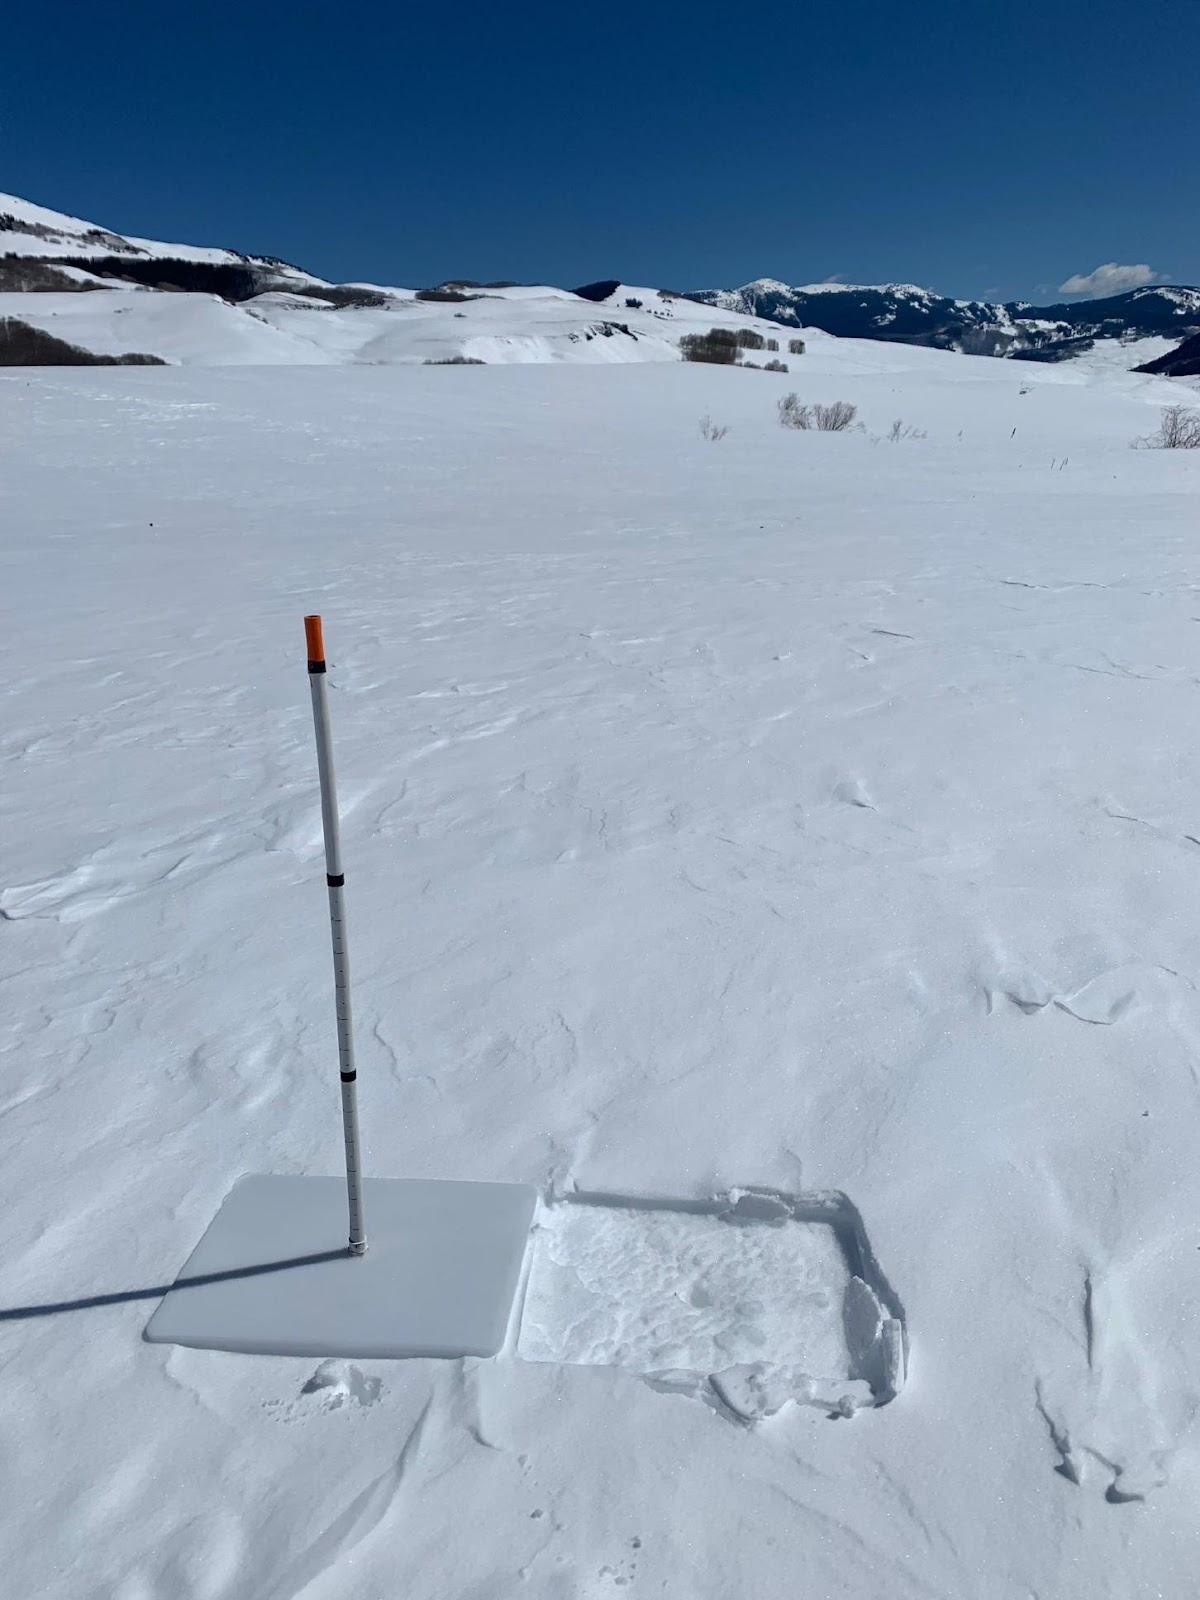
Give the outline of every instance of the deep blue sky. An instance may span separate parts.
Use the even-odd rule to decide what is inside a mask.
[[[0,188],[130,233],[279,254],[329,277],[419,285],[454,276],[577,283],[601,277],[680,288],[736,284],[764,274],[791,280],[916,281],[956,294],[1055,299],[1059,282],[1108,262],[1146,264],[1176,281],[1200,283],[1200,92],[1197,87],[1198,0],[897,3],[711,5],[447,4],[189,4],[108,1],[8,8],[0,64]]]

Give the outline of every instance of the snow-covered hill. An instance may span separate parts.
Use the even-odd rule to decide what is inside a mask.
[[[10,196],[0,195],[0,321],[13,320],[87,354],[117,359],[135,354],[184,365],[273,365],[414,364],[458,361],[497,364],[556,362],[596,364],[678,361],[680,337],[716,326],[744,329],[787,345],[787,333],[748,312],[712,309],[659,289],[612,285],[605,301],[551,286],[444,286],[428,290],[359,283],[335,285],[273,258],[130,238]]]
[[[123,235],[101,226],[33,203],[13,195],[0,193],[0,269],[13,270],[13,262],[41,262],[54,264],[80,283],[124,273],[139,282],[151,282],[154,269],[169,283],[172,268],[180,265],[196,269],[222,269],[251,278],[276,279],[293,284],[318,283],[322,281],[274,257],[254,256],[227,249],[168,243]]]
[[[638,290],[641,308],[604,307],[551,287],[489,290],[452,300],[427,300],[410,290],[376,291],[380,305],[341,306],[315,295],[271,291],[234,304],[214,294],[156,293],[122,286],[91,293],[0,293],[0,319],[15,318],[75,347],[111,356],[137,351],[176,364],[417,364],[440,361],[605,363],[679,361],[679,337],[718,326],[751,330],[782,343],[786,362],[788,331],[754,316],[712,309],[650,289]]]

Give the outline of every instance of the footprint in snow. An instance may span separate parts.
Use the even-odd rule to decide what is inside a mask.
[[[364,1374],[358,1367],[343,1360],[329,1359],[320,1364],[300,1390],[302,1396],[316,1394],[321,1396],[328,1410],[336,1409],[347,1402],[369,1407],[377,1402],[382,1390],[382,1379]]]
[[[291,1401],[268,1401],[263,1408],[273,1413],[279,1421],[299,1421],[310,1415],[314,1404],[320,1412],[330,1412],[353,1406],[370,1407],[380,1399],[383,1385],[381,1379],[364,1374],[358,1367],[344,1360],[331,1358],[322,1362],[302,1386],[296,1399]]]

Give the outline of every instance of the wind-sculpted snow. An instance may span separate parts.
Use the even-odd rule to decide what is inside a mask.
[[[816,338],[788,376],[686,365],[256,369],[98,368],[0,373],[5,599],[0,860],[3,1039],[0,1335],[4,1593],[41,1600],[599,1600],[622,1593],[682,1600],[1190,1600],[1199,1563],[1200,808],[1198,456],[1128,448],[1178,392],[1170,381]],[[301,615],[324,613],[343,819],[366,1168],[375,1175],[532,1181],[587,1237],[546,1229],[532,1241],[527,1308],[546,1244],[594,1282],[592,1316],[539,1312],[553,1360],[528,1360],[535,1318],[493,1363],[282,1360],[146,1344],[142,1328],[241,1173],[338,1173],[342,1155],[321,837]],[[694,1249],[677,1221],[591,1201],[668,1195],[684,1217],[733,1194],[757,1196],[744,1226],[716,1219]],[[806,403],[856,404],[863,433],[785,431],[775,405],[791,389]],[[902,1323],[909,1361],[898,1398],[884,1398],[884,1323]],[[834,1194],[844,1248],[780,1206]],[[889,443],[894,418],[924,433]]]

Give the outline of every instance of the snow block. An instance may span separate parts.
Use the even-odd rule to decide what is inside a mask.
[[[363,1190],[369,1250],[361,1258],[349,1256],[345,1180],[340,1178],[253,1175],[238,1180],[144,1331],[146,1340],[249,1353],[364,1358],[493,1356],[504,1344],[537,1192],[530,1186],[497,1183],[429,1180],[367,1180]]]

